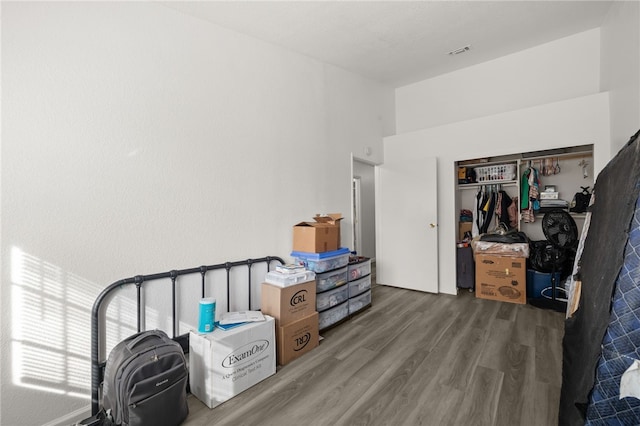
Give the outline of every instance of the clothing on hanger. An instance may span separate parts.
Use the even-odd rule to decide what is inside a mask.
[[[521,185],[522,189],[521,194],[521,210],[522,220],[526,223],[533,223],[535,220],[535,211],[539,210],[539,187],[538,170],[534,167],[530,165],[526,171],[523,174],[521,181]]]

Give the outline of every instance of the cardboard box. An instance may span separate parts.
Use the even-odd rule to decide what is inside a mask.
[[[512,257],[480,254],[476,254],[476,297],[486,299],[522,304],[526,304],[526,258],[522,257]]]
[[[285,325],[308,316],[316,311],[316,281],[312,280],[304,283],[283,287],[267,283],[263,283],[261,289],[261,312],[276,318],[276,328]]]
[[[318,346],[319,342],[318,313],[314,312],[312,314],[288,324],[279,326],[276,333],[276,343],[277,361],[279,365],[285,365],[295,359],[310,351]]]
[[[293,226],[293,251],[313,253],[320,253],[337,250],[340,246],[341,239],[340,232],[340,221],[343,219],[340,213],[332,213],[330,214],[316,214],[313,222],[301,222]]]
[[[343,219],[341,213],[330,213],[328,214],[316,214],[314,220],[319,223],[323,223],[331,225],[337,228],[337,246],[339,249],[341,242],[340,223]]]
[[[293,250],[302,252],[319,253],[337,250],[339,246],[339,228],[333,225],[327,223],[313,222],[301,222],[293,226]]]
[[[275,320],[271,317],[266,316],[266,321],[251,323],[227,330],[214,329],[212,333],[202,334],[191,331],[189,337],[189,376],[191,393],[209,407],[213,408],[270,376],[276,373]]]
[[[472,222],[459,222],[459,236],[458,241],[463,241],[465,232],[471,232],[472,230],[472,226],[473,226]]]

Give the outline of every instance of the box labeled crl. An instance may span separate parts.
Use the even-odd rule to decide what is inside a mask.
[[[261,289],[261,311],[265,314],[269,315],[275,318],[277,327],[285,325],[309,315],[316,311],[316,280],[306,282],[285,287],[274,285],[267,283],[263,283]]]
[[[276,369],[275,320],[271,317],[265,315],[266,321],[248,323],[228,330],[223,330],[216,328],[212,333],[202,334],[192,331],[189,336],[189,376],[191,393],[209,407],[213,408],[236,395],[274,374]]]
[[[277,342],[277,361],[279,365],[284,365],[317,347],[319,343],[318,314],[319,313],[315,312],[310,315],[303,318],[277,328],[276,338]]]

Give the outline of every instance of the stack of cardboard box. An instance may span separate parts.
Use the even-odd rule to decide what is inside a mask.
[[[276,322],[276,354],[278,364],[284,365],[317,347],[319,342],[318,315],[315,309],[316,303],[315,290],[316,282],[314,280],[283,287],[275,284],[263,282],[261,290],[261,311],[275,318]]]
[[[315,272],[323,272],[315,267],[315,262],[300,262],[294,253],[304,256],[331,253],[339,249],[340,241],[340,228],[341,214],[317,214],[312,221],[296,223],[293,227],[293,256],[297,262],[290,267],[292,275],[287,275],[286,267],[281,270],[268,273],[261,289],[261,311],[275,318],[276,324],[276,351],[278,364],[284,365],[315,348],[319,342],[319,315],[317,311],[316,286]],[[296,266],[304,266],[310,275],[296,270]],[[323,260],[319,264],[331,266],[332,264]],[[286,275],[276,276],[279,272]]]
[[[321,331],[349,316],[348,305],[347,265],[349,261],[350,253],[348,248],[340,247],[341,238],[340,233],[340,223],[343,215],[336,213],[330,214],[316,215],[313,222],[301,222],[294,226],[293,233],[293,250],[291,254],[297,264],[302,264],[308,269],[316,273],[316,309],[319,313],[319,326]]]

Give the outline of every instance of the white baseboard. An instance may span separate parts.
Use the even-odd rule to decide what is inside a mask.
[[[90,405],[85,408],[82,408],[75,411],[59,418],[53,420],[42,425],[43,426],[65,426],[74,425],[78,422],[91,416],[91,407]]]

